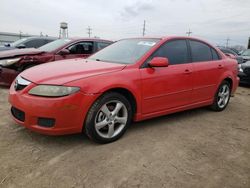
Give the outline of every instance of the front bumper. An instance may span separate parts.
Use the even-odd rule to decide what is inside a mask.
[[[0,85],[3,86],[10,86],[11,84],[19,73],[18,71],[12,69],[6,68],[0,66]]]
[[[97,97],[96,95],[87,95],[81,92],[76,93],[68,96],[56,98],[50,98],[34,96],[30,95],[27,93],[32,86],[28,86],[20,91],[15,91],[13,83],[10,88],[9,101],[12,106],[11,110],[13,119],[19,124],[27,128],[40,133],[50,135],[62,135],[67,134],[78,133],[82,132],[85,117],[90,107]],[[51,119],[55,121],[52,127],[41,126],[39,123],[42,118]]]

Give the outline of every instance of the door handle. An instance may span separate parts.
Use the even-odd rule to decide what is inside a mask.
[[[184,74],[191,74],[193,72],[191,71],[188,69],[187,68],[184,72]]]
[[[223,65],[219,64],[218,67],[220,69],[224,68],[223,67]]]

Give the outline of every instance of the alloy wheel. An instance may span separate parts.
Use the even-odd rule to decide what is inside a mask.
[[[95,129],[99,136],[103,137],[104,138],[112,138],[118,135],[124,128],[125,127],[128,120],[128,111],[126,107],[121,101],[117,100],[113,100],[108,102],[103,105],[102,106],[97,113],[95,119]]]
[[[227,104],[229,100],[230,94],[230,89],[228,85],[227,84],[223,84],[225,85],[222,85],[220,89],[218,94],[217,103],[219,107],[220,108],[224,108]]]

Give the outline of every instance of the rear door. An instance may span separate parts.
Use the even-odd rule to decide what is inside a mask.
[[[93,42],[91,41],[84,41],[82,42],[78,42],[69,46],[70,47],[66,47],[67,51],[68,49],[70,53],[66,55],[60,55],[60,52],[55,55],[55,60],[69,59],[78,58],[85,58],[93,54],[94,49],[93,48]]]
[[[193,93],[193,97],[192,95],[193,102],[201,102],[205,101],[210,100],[214,97],[215,91],[217,90],[217,86],[220,80],[220,78],[223,73],[224,66],[223,63],[219,55],[214,48],[203,42],[194,40],[189,40],[190,47],[191,51],[192,62],[194,71],[193,72],[194,84]]]
[[[190,103],[190,99],[192,95],[193,80],[192,76],[193,68],[191,63],[189,63],[190,61],[186,40],[173,40],[167,42],[160,47],[146,62],[144,66],[140,69],[142,81],[142,96],[143,94],[142,110],[143,114],[155,113],[177,107],[184,106]],[[168,58],[169,62],[169,66],[165,67],[151,68],[146,65],[153,57],[164,57]]]

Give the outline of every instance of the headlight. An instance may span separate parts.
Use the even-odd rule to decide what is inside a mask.
[[[39,85],[33,88],[29,91],[29,94],[33,95],[49,97],[60,97],[69,95],[75,93],[81,89],[77,87],[55,86],[53,85]]]
[[[240,64],[239,63],[238,68],[239,72],[243,72],[242,65]]]
[[[0,65],[4,67],[10,66],[11,65],[19,61],[21,58],[15,58],[13,59],[8,59],[0,60]]]

